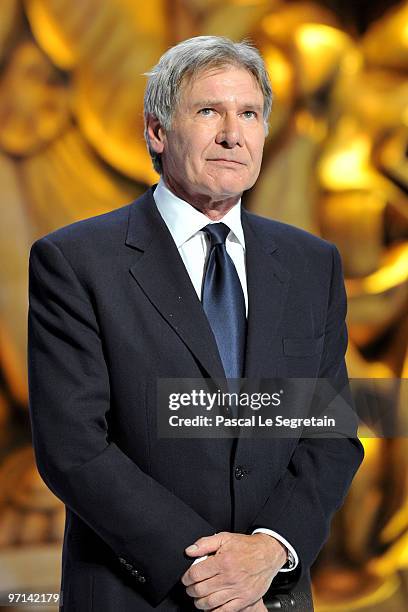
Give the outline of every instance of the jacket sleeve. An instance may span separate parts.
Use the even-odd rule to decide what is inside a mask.
[[[329,535],[330,522],[333,515],[342,505],[354,475],[363,459],[364,451],[355,429],[351,437],[301,438],[296,446],[286,470],[271,494],[251,525],[251,529],[258,527],[267,527],[277,532],[290,542],[298,554],[300,562],[298,577],[303,576],[310,568]],[[344,358],[347,345],[347,331],[345,322],[346,308],[346,298],[340,258],[337,248],[332,245],[332,275],[325,330],[325,337],[318,378],[330,380],[330,388],[340,391],[348,388],[348,377]]]
[[[108,440],[107,417],[110,407],[109,374],[104,357],[103,345],[90,296],[61,250],[48,236],[37,241],[31,248],[29,267],[28,362],[29,378],[29,406],[35,455],[39,473],[53,493],[59,498],[104,540],[125,566],[134,568],[135,586],[154,606],[163,599],[191,564],[191,559],[184,554],[184,548],[200,537],[215,534],[215,529],[180,499],[144,472],[114,443]]]

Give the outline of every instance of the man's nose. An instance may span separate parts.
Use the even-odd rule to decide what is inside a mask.
[[[236,115],[234,116],[230,115],[226,115],[223,119],[216,137],[217,144],[220,144],[227,148],[232,148],[236,146],[243,146],[243,137],[241,127],[239,123],[239,119]]]

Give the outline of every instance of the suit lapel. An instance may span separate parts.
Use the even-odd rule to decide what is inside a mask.
[[[223,378],[225,375],[213,334],[198,297],[171,235],[155,204],[151,189],[135,202],[130,208],[129,222],[126,242],[128,246],[138,249],[139,257],[130,269],[131,274],[154,306],[183,341],[210,376],[214,378]]]
[[[156,206],[150,189],[130,207],[129,221],[126,242],[128,246],[137,249],[139,256],[130,269],[131,274],[152,303],[182,340],[211,377],[220,379],[225,376],[213,334],[200,302],[170,233]],[[278,261],[276,256],[277,246],[263,220],[242,209],[242,219],[246,248],[246,267],[248,291],[248,322],[244,378],[272,378],[277,372],[270,340],[277,335],[283,313],[289,284],[290,274]]]
[[[290,274],[277,260],[277,246],[270,233],[265,226],[265,221],[242,209],[242,223],[244,232],[246,248],[246,266],[248,290],[248,327],[244,378],[271,378],[275,376],[276,366],[271,348],[272,338],[277,335],[284,309],[289,284]]]

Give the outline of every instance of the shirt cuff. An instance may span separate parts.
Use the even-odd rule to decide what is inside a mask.
[[[286,572],[294,570],[298,566],[299,562],[298,556],[294,548],[290,545],[288,541],[280,535],[272,530],[264,528],[256,528],[251,534],[260,533],[264,533],[270,535],[276,539],[286,547],[288,553],[288,557],[287,561],[283,567],[278,572]]]
[[[196,558],[192,564],[191,565],[191,566],[199,562],[206,560],[208,557],[208,555],[204,555],[204,556]]]

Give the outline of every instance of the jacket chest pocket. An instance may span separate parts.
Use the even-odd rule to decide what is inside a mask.
[[[316,378],[318,377],[325,336],[324,334],[318,337],[301,337],[303,338],[287,337],[281,338],[279,342],[274,344],[273,351],[276,357],[275,362],[276,369],[278,376],[289,378]]]

